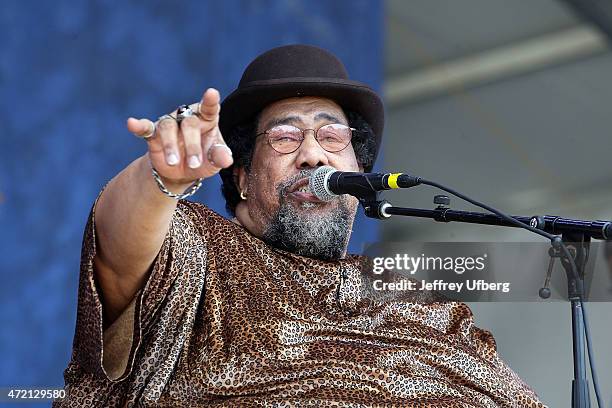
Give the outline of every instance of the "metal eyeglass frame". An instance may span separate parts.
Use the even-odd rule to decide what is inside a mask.
[[[278,125],[256,135],[256,138],[262,135],[266,134],[272,129],[279,126],[290,126],[295,128],[301,131],[302,137],[299,145],[293,150],[289,152],[280,152],[276,150],[270,141],[270,137],[266,138],[268,143],[272,149],[281,154],[289,154],[293,153],[298,150],[305,139],[306,138],[305,133],[307,131],[313,131],[315,139],[321,148],[326,151],[332,153],[337,153],[347,148],[351,143],[354,131],[357,131],[357,129],[348,126],[341,123],[331,123],[329,124],[325,124],[321,126],[316,129],[302,129],[296,126],[292,125]],[[318,139],[318,131],[322,128],[331,125],[341,125],[346,127],[351,130],[351,136],[349,139],[347,144],[341,149],[334,151],[330,151],[324,148],[320,143]]]

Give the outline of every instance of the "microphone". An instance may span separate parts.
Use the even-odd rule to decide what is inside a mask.
[[[403,173],[370,173],[348,172],[337,171],[334,167],[328,166],[321,166],[314,171],[309,180],[309,186],[312,193],[319,199],[323,201],[328,201],[339,195],[345,194],[349,194],[359,198],[365,198],[376,192],[390,189],[407,188],[421,184],[421,178]]]

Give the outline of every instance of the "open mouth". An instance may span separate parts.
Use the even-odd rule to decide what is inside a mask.
[[[297,181],[294,185],[290,187],[288,191],[287,196],[299,201],[309,202],[316,203],[323,203],[323,201],[319,200],[311,191],[309,187],[309,178],[304,178]]]

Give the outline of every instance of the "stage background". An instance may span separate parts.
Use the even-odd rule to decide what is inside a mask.
[[[608,0],[462,0],[391,0],[386,3],[384,88],[386,92],[387,121],[385,167],[389,171],[405,171],[442,183],[511,214],[529,215],[548,214],[587,220],[612,220],[612,136],[612,53],[609,42],[600,26],[584,19],[568,2],[595,13],[599,24],[606,25],[612,34],[612,3]],[[571,321],[569,303],[470,303],[478,326],[491,330],[496,339],[500,355],[541,397],[551,408],[570,407],[572,368]],[[381,224],[381,239],[397,241],[545,241],[524,230],[455,223],[446,224],[424,219],[397,217]],[[600,383],[606,408],[612,406],[611,303],[591,303],[588,308]],[[433,209],[432,197],[440,191],[425,186],[386,194],[392,204]],[[475,211],[480,209],[451,197],[451,208]],[[530,271],[543,281],[544,270]],[[540,287],[533,287],[534,297]]]
[[[127,132],[124,124],[128,116],[155,118],[182,103],[196,102],[207,87],[218,87],[223,97],[236,87],[244,68],[256,55],[272,47],[293,43],[307,43],[328,48],[342,59],[353,78],[380,88],[383,64],[383,4],[376,1],[353,0],[245,1],[90,1],[9,1],[3,1],[0,13],[0,118],[0,271],[0,386],[63,386],[62,373],[69,360],[75,321],[78,270],[82,233],[91,205],[102,185],[145,151],[145,144]],[[225,215],[219,177],[207,181],[195,198]],[[358,252],[363,241],[377,239],[376,223],[359,218],[350,249]]]
[[[155,118],[182,103],[198,100],[205,87],[214,86],[225,96],[235,87],[246,64],[260,52],[275,46],[302,41],[329,48],[342,58],[352,76],[384,91],[388,115],[383,155],[376,168],[392,171],[408,171],[449,185],[516,215],[550,213],[585,219],[612,219],[611,103],[612,97],[612,52],[600,29],[567,4],[603,4],[609,0],[409,0],[302,0],[150,1],[146,2],[6,0],[0,9],[0,350],[0,386],[62,387],[62,373],[69,359],[75,323],[78,270],[82,232],[91,204],[104,183],[144,152],[144,144],[124,129],[127,116]],[[569,406],[571,368],[570,307],[565,303],[471,304],[478,325],[494,333],[501,356],[552,408]],[[520,241],[537,238],[520,231],[396,218],[380,224],[359,217],[350,249],[358,253],[363,243],[379,239],[433,241]],[[612,369],[610,303],[590,305],[594,345],[605,404],[612,402]],[[394,204],[430,208],[434,189],[420,188],[386,194]],[[195,199],[224,214],[217,176],[206,183]],[[452,207],[474,209],[453,198]],[[605,23],[605,13],[597,13],[599,26]]]

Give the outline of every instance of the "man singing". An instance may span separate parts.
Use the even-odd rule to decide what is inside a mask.
[[[381,99],[369,86],[349,79],[343,64],[326,50],[304,44],[275,48],[257,57],[245,70],[237,89],[220,104],[219,92],[208,88],[199,103],[184,105],[155,121],[128,118],[127,129],[147,141],[148,151],[111,180],[95,202],[84,235],[80,276],[77,323],[72,358],[65,372],[67,398],[54,404],[59,407],[182,406],[244,407],[249,406],[339,406],[464,407],[544,407],[534,392],[498,357],[493,335],[474,326],[471,312],[465,304],[454,302],[415,303],[401,298],[374,298],[359,267],[361,257],[345,254],[358,204],[352,196],[341,196],[331,201],[319,201],[308,189],[309,174],[324,164],[342,171],[370,171],[382,138],[384,117]],[[198,203],[182,200],[198,190],[201,180],[220,172],[228,210],[236,217],[230,221]]]

